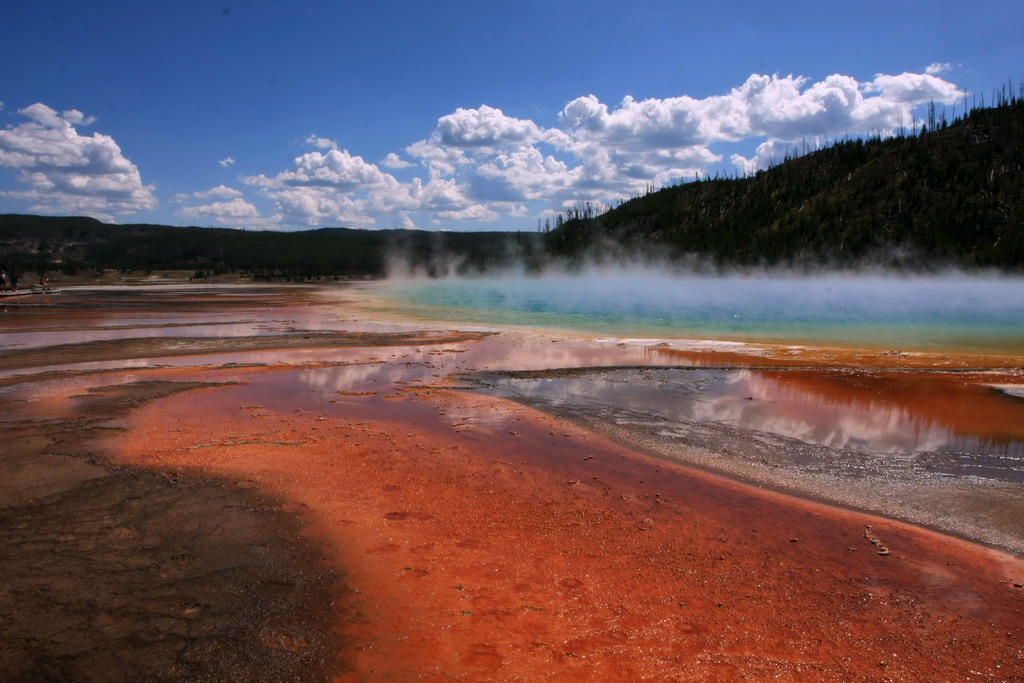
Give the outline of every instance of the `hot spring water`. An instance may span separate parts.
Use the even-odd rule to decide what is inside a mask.
[[[826,275],[814,277],[776,276],[679,276],[639,270],[591,271],[583,275],[390,280],[378,290],[393,311],[419,318],[469,323],[553,328],[620,337],[728,339],[744,341],[795,342],[924,350],[961,349],[1011,353],[1024,352],[1024,278],[951,276],[919,277]]]

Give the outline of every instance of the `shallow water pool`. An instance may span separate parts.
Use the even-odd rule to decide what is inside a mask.
[[[516,277],[390,281],[374,288],[391,312],[422,319],[565,329],[603,335],[666,338],[710,338],[749,341],[828,343],[838,345],[932,350],[963,349],[1024,353],[1024,278],[951,276],[941,277],[851,276],[834,275],[811,277],[776,276],[742,277],[675,276],[656,272],[609,270],[576,276]]]

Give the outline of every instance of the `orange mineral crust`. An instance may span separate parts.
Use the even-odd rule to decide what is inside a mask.
[[[947,351],[921,351],[875,350],[839,347],[812,347],[796,345],[738,344],[731,348],[679,349],[666,346],[651,347],[650,352],[661,357],[662,361],[670,359],[677,363],[704,366],[769,367],[813,367],[877,369],[884,370],[907,370],[1020,369],[1021,357],[1013,354]]]
[[[984,436],[993,441],[1004,439],[1024,440],[1024,423],[1021,400],[1008,398],[993,386],[1021,383],[1021,375],[995,371],[977,372],[876,372],[788,370],[758,372],[758,376],[774,384],[772,393],[766,394],[776,401],[787,394],[813,397],[813,403],[831,407],[843,405],[865,412],[880,411],[901,415],[911,423],[937,423],[952,432]]]
[[[309,369],[233,368],[200,373],[204,382],[232,383],[171,394],[131,412],[104,446],[115,460],[127,464],[216,475],[272,496],[306,521],[305,535],[319,543],[339,576],[333,606],[343,646],[335,665],[337,680],[720,680],[780,678],[784,680],[1008,680],[1024,675],[1024,563],[1019,558],[901,523],[791,498],[640,455],[567,423],[517,404],[403,380],[386,383],[353,379],[342,388],[317,386]],[[194,370],[162,372],[165,379],[195,379]]]

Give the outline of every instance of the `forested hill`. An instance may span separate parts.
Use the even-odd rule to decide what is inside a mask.
[[[745,178],[701,180],[652,192],[592,218],[574,211],[571,218],[548,234],[548,252],[570,259],[596,255],[608,258],[632,251],[678,259],[692,254],[720,265],[818,265],[854,266],[887,261],[890,266],[1024,269],[1024,100],[1010,96],[997,107],[976,110],[952,123],[936,122],[913,135],[843,141]]]
[[[114,225],[83,217],[55,217],[9,214],[0,216],[0,268],[22,273],[58,271],[70,274],[88,270],[115,269],[124,271],[195,270],[201,275],[230,273],[262,279],[282,278],[296,280],[325,277],[384,277],[392,260],[434,276],[452,269],[478,272],[538,258],[544,244],[540,233],[488,232],[432,232],[412,230],[371,230],[332,228],[292,232],[252,231],[219,228],[183,227],[140,224]]]

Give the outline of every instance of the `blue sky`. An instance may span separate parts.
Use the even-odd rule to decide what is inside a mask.
[[[1024,2],[717,2],[543,0],[539,2],[319,2],[256,0],[152,2],[61,2],[7,2],[0,19],[0,213],[87,215],[118,223],[139,222],[284,230],[328,226],[462,230],[537,229],[538,222],[579,203],[610,204],[654,186],[715,172],[733,173],[763,167],[793,149],[844,136],[889,131],[921,121],[926,102],[946,103],[950,116],[1008,81],[1024,78]]]

